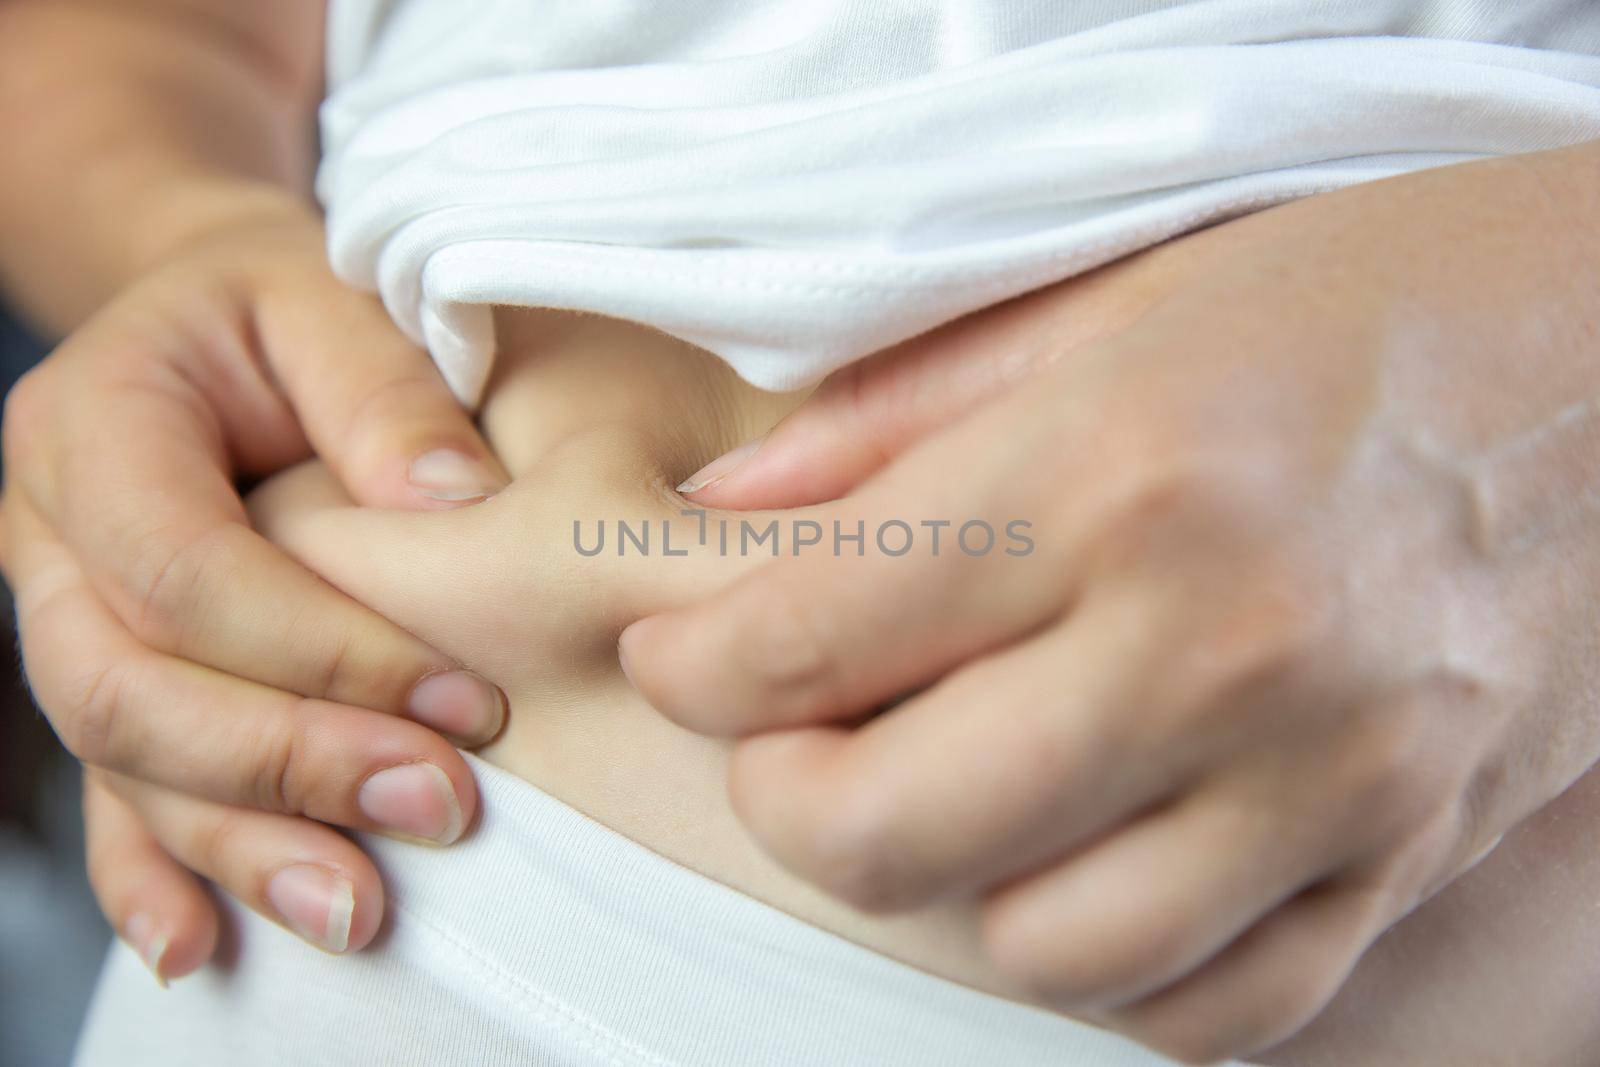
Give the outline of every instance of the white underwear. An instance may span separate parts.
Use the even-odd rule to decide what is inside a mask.
[[[161,991],[132,951],[118,944],[108,960],[78,1048],[77,1067],[327,1067],[426,1065],[549,1067],[608,1064],[618,1067],[850,1067],[972,1067],[981,1063],[1015,1067],[1157,1067],[1171,1062],[1117,1037],[1058,1016],[977,992],[889,960],[673,863],[586,817],[518,778],[469,756],[482,794],[481,821],[464,841],[443,851],[366,835],[359,839],[385,876],[388,926],[369,949],[344,959],[326,956],[252,913],[230,903],[226,959]]]

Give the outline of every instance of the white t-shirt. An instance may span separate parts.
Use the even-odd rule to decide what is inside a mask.
[[[1095,266],[1211,221],[1338,186],[1477,157],[1533,151],[1600,137],[1600,4],[1587,0],[540,0],[334,0],[330,39],[332,94],[324,112],[325,163],[320,177],[334,264],[346,281],[379,291],[402,329],[428,346],[459,396],[475,401],[492,360],[491,303],[578,308],[647,323],[715,352],[759,387],[788,388],[946,320]]]

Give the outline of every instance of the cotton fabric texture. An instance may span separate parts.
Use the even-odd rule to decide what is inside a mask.
[[[477,400],[494,351],[490,304],[577,308],[649,324],[718,354],[758,387],[788,389],[927,328],[1206,224],[1294,198],[1404,171],[1600,138],[1600,4],[1583,0],[478,0],[334,0],[321,184],[335,268],[350,283],[378,291],[404,332],[428,347],[459,397]]]
[[[458,1064],[476,1067],[970,1067],[1166,1067],[1172,1062],[1103,1031],[943,981],[845,941],[671,862],[600,825],[510,774],[469,755],[482,794],[481,819],[470,836],[442,851],[363,834],[359,840],[385,874],[389,926],[369,949],[345,958],[329,957],[230,901],[226,960],[160,990],[131,949],[118,944],[107,963],[78,1048],[76,1067],[435,1067]]]

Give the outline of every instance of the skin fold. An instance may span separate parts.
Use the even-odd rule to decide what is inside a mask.
[[[502,311],[503,350],[481,422],[514,482],[482,506],[428,515],[355,508],[321,464],[309,464],[264,483],[248,500],[252,520],[263,533],[332,584],[428,641],[441,641],[505,691],[512,710],[503,733],[479,754],[661,854],[824,927],[933,971],[996,986],[1000,981],[982,961],[970,915],[953,908],[908,919],[871,919],[788,874],[760,851],[737,823],[726,795],[728,743],[695,735],[659,715],[631,689],[616,660],[615,641],[625,624],[654,610],[685,603],[759,565],[761,558],[721,557],[697,547],[698,520],[679,514],[690,505],[671,490],[688,472],[737,441],[772,425],[801,399],[753,391],[709,355],[645,329],[600,318]],[[586,544],[600,520],[672,525],[672,545],[692,550],[688,557],[617,555],[614,525],[604,553],[587,558],[574,547],[573,522],[582,522]]]

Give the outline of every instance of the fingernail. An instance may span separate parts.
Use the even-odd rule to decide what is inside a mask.
[[[266,887],[266,896],[269,903],[287,925],[303,938],[332,953],[341,953],[347,950],[354,908],[353,886],[349,880],[322,867],[309,864],[298,864],[281,869],[272,876]]]
[[[493,495],[500,487],[497,480],[481,462],[466,454],[452,449],[435,449],[418,457],[411,463],[408,473],[409,483],[424,495],[440,501],[461,502],[480,499]]]
[[[506,700],[500,689],[473,672],[461,670],[435,673],[424,677],[413,689],[408,700],[408,711],[412,718],[447,734],[476,741],[487,741],[498,733],[505,720],[507,707]]]
[[[685,494],[696,492],[707,488],[725,479],[754,454],[766,439],[766,434],[745,443],[715,459],[677,486],[677,492]]]
[[[378,772],[369,777],[361,787],[357,798],[360,809],[373,821],[390,830],[442,844],[452,843],[462,832],[461,808],[451,780],[441,769],[430,763],[418,762],[399,765]]]
[[[161,969],[163,960],[169,944],[169,936],[159,929],[155,921],[149,914],[140,912],[127,919],[124,929],[125,940],[133,947],[163,989],[167,988],[167,981]]]

